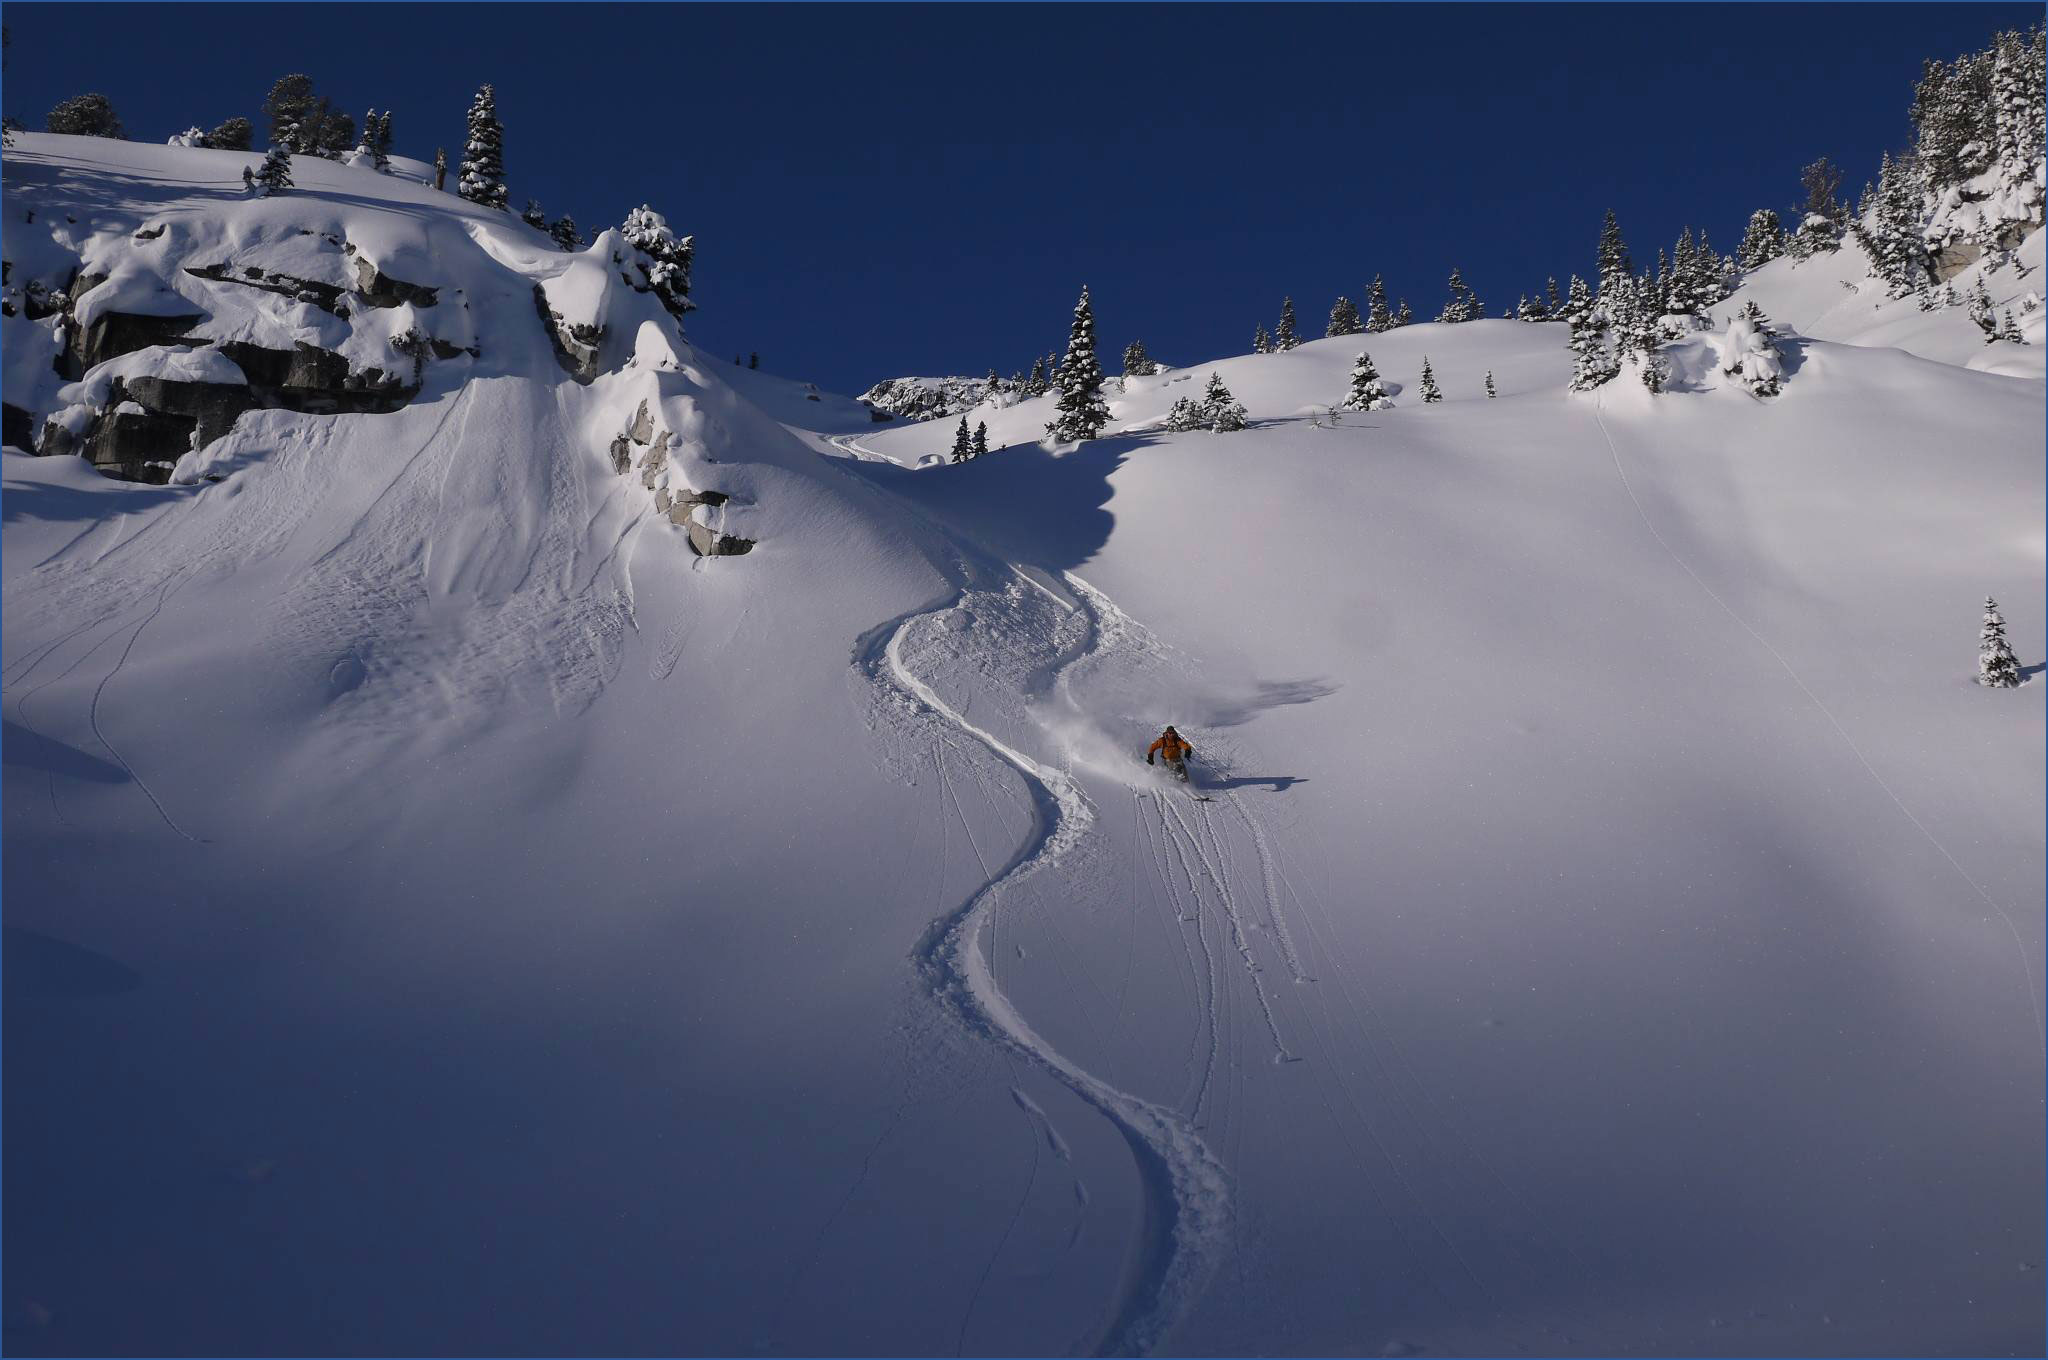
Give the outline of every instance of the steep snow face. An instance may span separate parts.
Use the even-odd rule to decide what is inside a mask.
[[[2038,681],[1995,698],[1972,683],[1979,581],[2020,592],[2030,666],[2042,649],[2042,387],[1874,348],[1783,338],[1783,394],[1762,402],[1720,373],[1715,335],[1675,345],[1673,390],[1654,398],[1629,379],[1574,397],[1562,327],[1485,322],[1312,342],[1287,355],[1222,358],[1112,400],[1123,434],[1048,455],[1033,402],[990,419],[1007,448],[973,464],[906,473],[948,436],[929,426],[875,432],[861,470],[1010,556],[1069,571],[1117,607],[1122,642],[1069,671],[1030,721],[1096,806],[1097,859],[1010,891],[996,952],[1005,991],[1062,1051],[1098,1055],[1154,1099],[1178,1099],[1229,1164],[1244,1273],[1221,1269],[1174,1343],[1214,1352],[1371,1350],[1752,1353],[2035,1344],[2041,1171],[2042,694]],[[1214,370],[1250,412],[1245,433],[1166,435],[1153,422]],[[1209,804],[1191,804],[1136,761],[1166,721],[1193,739]],[[1394,409],[1329,417],[1361,347],[1388,378]],[[1447,399],[1426,407],[1414,395],[1426,354]]]
[[[51,1352],[271,1351],[1736,1353],[2029,1350],[2039,1345],[2043,688],[1973,684],[1980,600],[1996,595],[2025,669],[2043,653],[2042,384],[1822,337],[1776,307],[1784,391],[1764,402],[1720,372],[1725,325],[1671,346],[1672,390],[1654,398],[1629,378],[1575,397],[1563,326],[1481,322],[1327,340],[1111,385],[1108,438],[1048,452],[1049,399],[987,410],[989,457],[912,471],[951,446],[946,424],[872,426],[859,404],[695,350],[604,244],[560,253],[509,217],[367,170],[301,160],[292,196],[242,200],[237,154],[29,138],[6,162],[6,210],[69,220],[50,269],[89,244],[201,309],[191,345],[151,343],[77,377],[81,411],[154,373],[221,386],[213,327],[365,326],[283,293],[199,280],[149,241],[207,242],[367,297],[290,224],[356,244],[391,282],[391,335],[467,317],[388,413],[248,409],[158,487],[107,481],[75,458],[7,456],[0,554],[8,977],[7,1291]],[[1241,433],[1166,435],[1159,422],[1215,373],[1249,412]],[[1142,755],[1166,721],[1195,742],[1194,785],[1168,784]],[[23,314],[6,327],[9,401],[54,332]],[[1394,407],[1339,412],[1359,350],[1371,351]],[[745,557],[694,556],[691,526],[754,544]],[[596,334],[583,372],[556,348],[569,326]],[[1446,400],[1418,400],[1425,356]]]

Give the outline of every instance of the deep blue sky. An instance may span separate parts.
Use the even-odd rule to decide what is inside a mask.
[[[277,75],[301,70],[350,111],[391,108],[398,152],[430,159],[437,144],[458,155],[468,103],[479,82],[496,82],[513,200],[571,213],[588,232],[647,200],[699,244],[692,339],[719,353],[758,349],[765,368],[845,392],[892,374],[1009,371],[1063,342],[1079,285],[1092,285],[1107,367],[1134,335],[1169,363],[1241,352],[1291,293],[1305,333],[1318,336],[1337,293],[1360,300],[1376,270],[1427,319],[1443,304],[1447,271],[1459,264],[1494,313],[1552,273],[1589,272],[1601,213],[1613,206],[1640,263],[1691,223],[1731,250],[1751,209],[1794,202],[1799,166],[1824,153],[1847,167],[1852,191],[1910,134],[1906,106],[1923,57],[1951,57],[2040,15],[2039,4],[1158,6],[64,5],[10,2],[4,109],[35,129],[56,100],[88,89],[107,93],[137,140],[251,116]]]

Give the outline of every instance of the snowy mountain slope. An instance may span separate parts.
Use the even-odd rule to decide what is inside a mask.
[[[1911,1353],[2039,1346],[2043,691],[1970,684],[1977,601],[1997,593],[2029,666],[2043,650],[2041,385],[1868,347],[1801,341],[1772,404],[1720,383],[1711,336],[1676,348],[1680,392],[1569,397],[1562,326],[1427,326],[1192,366],[1112,395],[1112,437],[1053,454],[1038,446],[1050,400],[984,412],[997,453],[966,466],[908,470],[951,445],[944,426],[859,427],[840,401],[690,350],[656,302],[469,204],[342,167],[308,166],[301,192],[263,207],[363,239],[407,214],[437,243],[407,282],[462,288],[479,352],[430,359],[416,394],[389,412],[246,411],[163,488],[105,481],[75,458],[6,457],[4,554],[9,1296],[46,1310],[38,1351],[972,1352]],[[8,157],[6,207],[71,213],[111,242],[166,214],[229,240],[251,208],[185,152],[101,142]],[[1251,410],[1248,432],[1168,436],[1151,427],[1214,370]],[[1325,427],[1359,347],[1371,349],[1398,405]],[[1205,804],[1138,763],[1166,721],[1194,739]],[[535,284],[568,327],[601,326],[589,383],[572,378],[534,307]],[[695,557],[678,510],[755,544],[743,557]],[[264,326],[309,305],[256,289]],[[1448,400],[1413,397],[1425,353]]]
[[[1129,435],[1051,458],[1033,446],[914,476],[861,465],[1008,554],[1051,553],[1163,640],[1075,675],[1039,717],[1096,806],[1104,859],[1010,910],[1000,980],[1059,1046],[1197,1103],[1236,1177],[1234,1208],[1254,1221],[1248,1274],[1218,1280],[1184,1332],[1210,1349],[1324,1352],[1392,1336],[1448,1353],[1532,1349],[1764,1353],[2018,1347],[2039,1329],[2031,1203],[2039,1141],[2042,712],[2034,685],[2005,705],[1970,684],[1972,605],[1986,589],[2040,617],[2041,387],[1876,350],[1811,343],[1775,405],[1732,391],[1572,398],[1557,329],[1482,322],[1370,337],[1382,372],[1411,380],[1427,352],[1449,397],[1318,428],[1292,414],[1343,388],[1351,340],[1213,364],[1255,421],[1244,435]],[[1162,721],[1177,721],[1207,756],[1218,802],[1189,806],[1127,763]],[[945,434],[911,427],[860,441],[905,462]],[[1155,944],[1124,1006],[1118,929]],[[1142,425],[1171,400],[1171,387],[1111,407]],[[1144,904],[1135,928],[1115,910],[1062,911],[1060,902]],[[1350,1311],[1329,1307],[1348,1281],[1382,1282]],[[1490,366],[1502,397],[1471,390]]]
[[[2000,316],[2010,307],[2029,343],[2022,347],[2003,341],[1988,345],[1961,305],[1922,312],[1914,298],[1888,299],[1883,283],[1872,277],[1867,255],[1854,240],[1845,238],[1839,250],[1798,261],[1783,256],[1746,275],[1730,299],[1712,310],[1722,317],[1752,300],[1774,321],[1810,337],[1862,346],[1901,349],[1921,357],[1985,371],[2040,380],[2044,375],[2043,345],[2048,342],[2048,309],[2041,306],[2044,293],[2041,271],[2048,235],[2036,229],[2013,250],[2011,267],[1994,267],[1991,257],[1970,265],[1948,281],[1948,288],[1965,300],[1981,278]],[[2022,305],[2031,295],[2036,305],[2031,312]]]

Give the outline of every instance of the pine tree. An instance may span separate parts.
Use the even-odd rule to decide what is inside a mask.
[[[502,151],[503,129],[496,116],[494,87],[487,83],[478,91],[468,115],[468,138],[461,164],[458,191],[463,198],[487,207],[508,210],[509,197],[505,183]]]
[[[1253,352],[1257,354],[1267,354],[1273,352],[1273,345],[1265,329],[1262,324],[1256,328],[1253,343]]]
[[[1574,370],[1570,385],[1572,391],[1590,391],[1612,379],[1618,371],[1618,362],[1608,347],[1606,317],[1590,301],[1587,309],[1571,323],[1569,347],[1574,355]],[[1574,294],[1587,290],[1583,281],[1573,278]]]
[[[1048,389],[1045,373],[1045,364],[1043,358],[1035,358],[1032,368],[1023,383],[1024,394],[1028,397],[1042,396]]]
[[[970,458],[978,458],[989,452],[986,421],[977,423],[970,448]]]
[[[206,135],[204,145],[214,149],[250,151],[253,144],[253,127],[249,119],[238,116],[227,119]]]
[[[1598,245],[1599,275],[1600,286],[1603,291],[1614,276],[1633,276],[1633,266],[1615,214],[1610,208],[1605,215]]]
[[[1367,411],[1391,409],[1393,405],[1385,389],[1381,376],[1367,353],[1361,352],[1356,358],[1350,381],[1350,390],[1341,405],[1341,409]]]
[[[1326,338],[1362,333],[1364,325],[1357,308],[1347,297],[1339,296],[1333,305],[1326,330]]]
[[[1299,344],[1296,329],[1296,320],[1290,296],[1283,299],[1280,317],[1273,334],[1272,341],[1274,349],[1282,352],[1290,351]]]
[[[1132,341],[1123,354],[1123,371],[1126,376],[1154,376],[1158,370],[1157,364],[1151,360],[1141,339]]]
[[[1573,273],[1570,277],[1568,297],[1563,306],[1555,311],[1556,316],[1567,323],[1575,326],[1583,322],[1596,306],[1590,289],[1583,279]]]
[[[1744,271],[1761,268],[1785,253],[1785,228],[1778,223],[1778,215],[1767,208],[1759,208],[1749,215],[1749,230],[1742,233],[1742,244],[1736,248],[1735,257],[1741,261]]]
[[[283,130],[285,135],[273,141],[261,166],[254,176],[254,182],[261,185],[264,196],[275,196],[293,188],[289,149],[297,129],[287,123]]]
[[[748,367],[751,370],[759,370],[760,364],[758,352],[750,352],[749,356]]]
[[[1164,426],[1169,432],[1188,432],[1203,427],[1203,412],[1191,398],[1181,397],[1171,407],[1165,419]]]
[[[558,248],[567,251],[578,250],[582,244],[580,232],[573,218],[566,214],[551,224],[547,229],[551,238]]]
[[[273,86],[260,107],[269,122],[269,142],[273,147],[284,143],[289,151],[298,151],[304,124],[314,102],[311,78],[303,73],[294,73],[281,78]]]
[[[1984,281],[1980,274],[1971,296],[1967,313],[1971,321],[1977,325],[1985,336],[1985,343],[1991,343],[1999,338],[2000,326]]]
[[[1980,643],[1978,683],[1987,687],[2016,688],[2022,684],[2021,668],[2005,637],[2005,624],[1993,598],[1986,596]]]
[[[966,419],[963,414],[957,429],[950,456],[951,463],[957,464],[966,462],[973,456],[972,445],[972,436]]]
[[[2011,309],[2007,307],[2003,316],[2003,325],[2000,338],[2013,344],[2022,345],[2027,343]]]
[[[545,230],[547,221],[545,214],[539,201],[530,197],[520,215],[523,223],[540,230]]]
[[[1551,319],[1548,308],[1542,297],[1531,297],[1524,295],[1514,311],[1514,316],[1521,321],[1533,323],[1545,322]]]
[[[1399,300],[1397,309],[1392,323],[1393,327],[1405,327],[1413,322],[1413,313],[1404,298]]]
[[[1704,313],[1705,309],[1727,296],[1722,274],[1722,261],[1710,244],[1707,231],[1703,228],[1699,236],[1694,255],[1694,271],[1691,288],[1696,311]]]
[[[1425,404],[1442,402],[1442,395],[1436,384],[1432,369],[1427,356],[1425,354],[1419,389],[1420,398]]]
[[[1486,372],[1484,387],[1486,396],[1490,399],[1497,398],[1497,392],[1492,374],[1490,370]]]
[[[1371,333],[1382,333],[1393,327],[1394,321],[1387,305],[1382,278],[1377,274],[1369,288],[1366,330]]]
[[[391,111],[387,109],[379,118],[373,145],[376,158],[376,167],[381,171],[389,171],[389,156],[392,146]]]
[[[1476,297],[1464,281],[1460,270],[1455,265],[1448,279],[1449,300],[1437,319],[1441,323],[1456,323],[1480,319],[1484,316]]]
[[[647,286],[678,321],[696,306],[689,299],[694,248],[694,237],[675,237],[663,216],[645,204],[629,212],[619,234],[639,253],[638,265],[645,277]]]
[[[1075,310],[1067,351],[1059,370],[1060,389],[1056,407],[1059,415],[1046,426],[1049,437],[1061,441],[1089,440],[1098,437],[1110,417],[1101,390],[1103,375],[1096,354],[1095,328],[1088,289],[1084,286]]]
[[[1246,428],[1246,408],[1237,402],[1217,373],[1212,373],[1203,397],[1202,408],[1206,427],[1216,433],[1238,432]]]

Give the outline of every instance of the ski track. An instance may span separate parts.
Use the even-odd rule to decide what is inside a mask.
[[[1156,1239],[1142,1244],[1098,1351],[1113,1354],[1145,1354],[1160,1345],[1194,1302],[1227,1242],[1230,1198],[1225,1170],[1187,1121],[1173,1111],[1110,1084],[1079,1065],[1039,1035],[1000,988],[995,969],[998,951],[979,947],[986,926],[992,933],[1004,890],[1059,862],[1078,845],[1094,821],[1094,810],[1073,777],[1016,749],[951,706],[903,660],[904,640],[916,623],[963,603],[971,591],[964,586],[956,595],[872,629],[855,656],[870,679],[892,686],[919,707],[1015,768],[1031,791],[1032,829],[1007,864],[987,872],[987,879],[961,906],[931,925],[911,957],[933,999],[967,1032],[1044,1071],[1112,1123],[1135,1155],[1147,1223],[1156,1227]],[[1068,576],[1075,600],[1060,602],[1079,612],[1085,628],[1048,670],[1053,677],[1097,646],[1100,633],[1090,591]],[[1058,595],[1021,571],[1017,573],[1058,601]],[[1034,1130],[1034,1160],[1040,1143]]]

